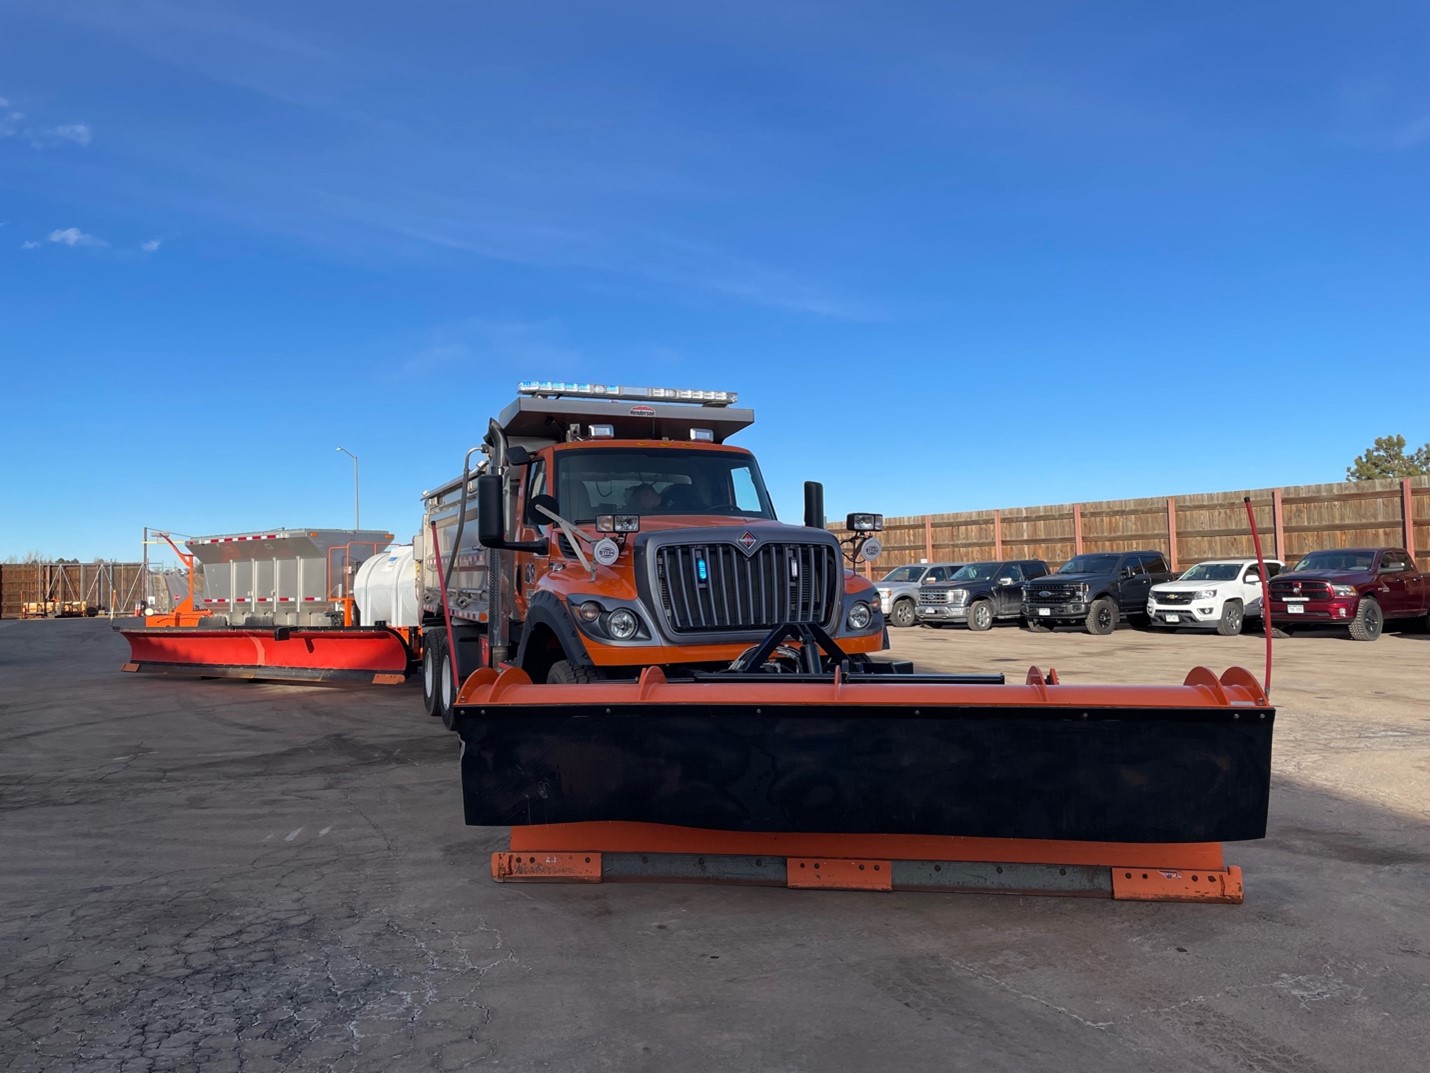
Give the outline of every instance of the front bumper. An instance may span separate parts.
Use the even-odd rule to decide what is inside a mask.
[[[1284,602],[1272,599],[1270,603],[1271,614],[1274,622],[1292,625],[1298,622],[1345,625],[1354,620],[1358,602],[1357,598],[1347,597],[1330,600],[1315,600]]]
[[[919,621],[954,622],[962,622],[966,620],[967,612],[967,605],[919,605],[916,614]]]
[[[1160,625],[1214,627],[1220,622],[1221,610],[1219,606],[1169,605],[1161,605],[1151,603],[1147,604],[1147,613],[1152,623]]]
[[[1090,605],[1082,601],[1062,604],[1030,604],[1025,602],[1022,606],[1022,614],[1024,618],[1034,621],[1044,620],[1049,621],[1069,621],[1085,619]]]

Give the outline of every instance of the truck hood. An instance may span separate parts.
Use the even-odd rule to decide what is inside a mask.
[[[1215,590],[1221,587],[1236,584],[1234,579],[1220,581],[1177,581],[1160,583],[1152,586],[1151,592],[1193,592],[1205,589],[1211,589]]]
[[[1083,573],[1069,574],[1057,573],[1039,578],[1023,584],[1031,586],[1050,583],[1078,583],[1098,581],[1104,579],[1107,575],[1092,573]]]
[[[1272,580],[1273,586],[1283,582],[1308,581],[1347,584],[1363,584],[1372,582],[1376,575],[1362,571],[1308,571],[1306,572],[1287,572],[1279,574]]]

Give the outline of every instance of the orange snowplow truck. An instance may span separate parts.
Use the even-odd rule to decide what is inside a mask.
[[[735,408],[732,392],[523,381],[516,397],[491,423],[483,444],[469,452],[463,474],[424,494],[424,525],[414,541],[421,573],[424,705],[450,728],[460,685],[481,668],[519,667],[536,684],[633,680],[648,666],[679,673],[728,667],[780,624],[810,624],[834,637],[845,654],[858,661],[889,646],[876,589],[846,566],[877,554],[882,515],[849,515],[847,547],[824,527],[822,487],[806,483],[804,525],[779,522],[754,455],[725,441],[754,422],[753,411]]]

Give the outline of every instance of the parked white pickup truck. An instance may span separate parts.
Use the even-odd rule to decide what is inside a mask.
[[[1245,618],[1261,616],[1262,592],[1257,560],[1248,558],[1210,561],[1194,565],[1175,580],[1154,585],[1149,591],[1147,613],[1153,626],[1215,628],[1220,635],[1233,636],[1241,632]],[[1267,576],[1275,576],[1285,567],[1280,561],[1266,560]]]

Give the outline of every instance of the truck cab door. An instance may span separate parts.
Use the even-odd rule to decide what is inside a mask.
[[[547,494],[546,461],[538,457],[527,466],[525,475],[519,487],[515,508],[512,512],[513,528],[512,539],[522,541],[546,540],[549,535],[551,526],[534,526],[526,516],[526,506],[536,495]],[[537,584],[549,567],[549,557],[536,555],[530,552],[511,553],[515,563],[514,601],[519,619],[526,620],[529,603],[537,588]]]
[[[1407,556],[1398,551],[1384,551],[1377,568],[1377,584],[1372,591],[1379,601],[1386,619],[1408,617],[1418,612],[1420,601],[1410,591],[1409,580],[1413,572],[1413,567]]]
[[[1015,563],[1006,563],[996,574],[994,582],[994,593],[996,612],[1000,617],[1015,616],[1020,613],[1023,593],[1021,584],[1024,578],[1021,568]]]

